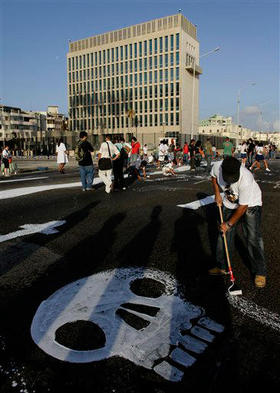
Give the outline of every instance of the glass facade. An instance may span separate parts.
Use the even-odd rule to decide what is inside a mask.
[[[67,61],[70,122],[72,121],[72,129],[80,130],[99,129],[105,126],[111,128],[123,128],[127,123],[127,112],[129,108],[133,108],[137,117],[138,127],[156,126],[165,125],[179,125],[179,118],[180,102],[179,98],[180,88],[179,84],[180,70],[180,34],[171,34],[123,45],[119,45],[109,49],[93,51],[85,55],[69,57]]]

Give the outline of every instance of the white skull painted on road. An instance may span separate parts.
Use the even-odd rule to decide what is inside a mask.
[[[178,293],[177,281],[170,275],[156,270],[140,268],[121,268],[99,273],[79,280],[65,286],[57,291],[40,305],[34,317],[31,328],[31,334],[34,341],[43,351],[60,360],[77,363],[93,362],[115,356],[120,356],[130,360],[137,365],[153,370],[164,378],[171,381],[180,381],[185,373],[181,370],[190,366],[197,360],[194,354],[201,354],[207,347],[207,342],[211,342],[215,337],[213,333],[219,333],[223,331],[223,327],[203,315],[204,311],[200,308],[185,301]],[[102,348],[90,350],[74,350],[58,343],[56,339],[56,332],[60,327],[76,321],[90,321],[103,330],[106,340]],[[136,294],[135,285],[137,280],[154,280],[155,286],[160,285],[164,289],[163,293],[156,294],[157,297],[150,297],[148,290],[142,297]],[[145,322],[145,326],[140,329],[126,322],[121,311]],[[168,358],[179,365],[179,369],[169,363]],[[192,356],[186,351],[191,351]]]

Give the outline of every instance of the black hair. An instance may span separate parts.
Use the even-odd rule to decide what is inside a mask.
[[[79,136],[81,139],[88,136],[87,132],[83,131],[81,131],[79,135]]]

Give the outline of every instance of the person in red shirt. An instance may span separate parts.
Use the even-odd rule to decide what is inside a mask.
[[[130,165],[135,165],[135,163],[139,155],[140,149],[140,144],[135,137],[132,137],[131,144],[132,147],[131,152],[130,161]]]
[[[183,163],[184,161],[187,165],[189,161],[189,147],[187,142],[185,142],[183,149]]]

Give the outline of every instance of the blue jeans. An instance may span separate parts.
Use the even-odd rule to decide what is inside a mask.
[[[81,181],[83,189],[91,189],[92,187],[93,180],[94,176],[94,169],[93,165],[85,166],[79,165]]]
[[[255,275],[266,275],[266,264],[264,254],[264,247],[261,232],[261,218],[262,206],[255,206],[253,207],[249,207],[241,219],[241,223],[248,251],[251,269],[251,273]],[[223,237],[219,234],[217,242],[216,256],[217,264],[221,269],[227,270],[227,265]],[[230,257],[232,255],[235,231],[236,231],[236,224],[228,231],[226,235]],[[223,207],[224,222],[225,221],[229,220],[235,210],[229,209]]]

